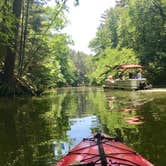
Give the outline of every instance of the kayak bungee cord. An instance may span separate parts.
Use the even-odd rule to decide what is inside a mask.
[[[100,157],[101,161],[101,165],[103,166],[107,166],[107,163],[106,154],[105,154],[102,142],[102,138],[100,133],[97,133],[94,138],[98,139],[97,140],[97,143]]]
[[[99,164],[99,165],[103,166],[107,166],[107,158],[109,158],[109,162],[111,162],[111,164],[115,164],[121,166],[121,165],[126,166],[140,166],[140,165],[134,162],[127,159],[117,157],[114,155],[127,154],[133,154],[137,155],[138,154],[134,151],[133,151],[126,149],[110,144],[109,145],[110,140],[112,142],[119,142],[118,138],[106,137],[100,133],[97,133],[94,137],[88,138],[84,138],[83,141],[89,141],[97,143],[86,147],[80,148],[76,150],[69,152],[69,154],[82,154],[82,153],[78,151],[80,151],[87,148],[96,146],[97,144],[98,148],[99,154],[88,153],[84,153],[84,154],[92,156],[85,159],[82,159],[79,164],[73,164],[70,166],[94,166]],[[122,152],[118,153],[105,154],[103,144],[126,151],[128,152],[124,153],[126,152],[120,153]],[[98,158],[97,160],[92,162],[86,163],[81,164],[81,162],[84,162],[92,159],[97,157]],[[112,161],[112,159],[119,160],[121,161]],[[124,163],[124,162],[128,162],[129,163]],[[109,165],[111,166],[110,163]],[[99,162],[100,160],[100,164]]]

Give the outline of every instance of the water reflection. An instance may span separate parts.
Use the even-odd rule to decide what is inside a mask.
[[[45,166],[54,165],[58,159],[70,149],[84,138],[95,132],[100,131],[110,135],[116,135],[127,144],[132,147],[156,165],[166,165],[165,157],[166,153],[165,144],[166,136],[166,107],[165,102],[166,98],[166,94],[162,93],[145,93],[122,91],[113,91],[103,92],[103,90],[99,88],[87,88],[74,88],[60,89],[48,93],[41,97],[29,98],[17,98],[13,99],[3,98],[0,99],[0,165],[9,166],[9,165],[16,166],[20,165],[31,166]]]
[[[96,116],[88,116],[86,117],[80,118],[70,119],[72,126],[71,124],[71,129],[72,130],[68,131],[68,135],[69,135],[71,140],[73,140],[73,142],[72,146],[76,145],[77,144],[84,138],[86,138],[86,137],[91,135],[92,131],[93,128],[97,128],[98,123],[96,122],[98,121]]]
[[[165,101],[166,99],[166,93],[151,93],[129,92],[120,92],[114,91],[110,93],[106,92],[107,100],[109,104],[109,98],[113,96],[115,97],[114,103],[110,102],[115,105],[114,107],[110,107],[111,113],[110,111],[111,116],[110,121],[113,121],[109,127],[107,124],[107,132],[109,129],[109,133],[114,130],[118,129],[121,131],[124,142],[132,147],[148,159],[155,165],[166,165],[166,162],[164,158],[166,154],[166,150],[165,148],[166,144],[165,139],[166,141],[166,111],[165,113],[166,107]],[[124,101],[122,104],[120,100]],[[114,108],[116,107],[116,111]]]
[[[71,118],[70,121],[70,127],[71,127],[69,131],[67,132],[68,138],[66,142],[62,142],[62,141],[58,143],[56,142],[52,143],[54,144],[54,151],[55,157],[62,156],[60,155],[65,155],[69,150],[70,149],[79,143],[84,138],[91,135],[93,129],[97,128],[98,127],[97,118],[96,116],[86,116],[88,117],[76,118]]]
[[[63,154],[65,149],[62,145],[67,146],[69,148],[76,144],[80,140],[83,135],[86,136],[91,133],[91,128],[96,127],[97,118],[93,115],[100,104],[100,103],[94,105],[97,100],[93,103],[94,99],[99,99],[103,98],[101,91],[96,91],[96,89],[64,89],[66,90],[60,89],[39,98],[17,98],[13,100],[6,98],[1,98],[0,101],[0,165],[29,165],[27,166],[36,165],[50,165],[54,164],[56,159]],[[83,134],[78,137],[74,137],[74,130],[82,126],[78,131],[82,131]],[[59,149],[57,153],[55,151],[55,143],[59,146],[58,149]],[[85,124],[80,126],[80,123]],[[89,100],[93,98],[93,101]]]

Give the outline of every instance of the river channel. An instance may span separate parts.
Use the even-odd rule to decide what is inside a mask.
[[[100,131],[113,136],[118,136],[126,144],[132,148],[154,164],[156,166],[166,166],[166,92],[149,92],[109,90],[105,91],[101,88],[89,88],[83,87],[81,88],[63,88],[48,92],[40,97],[15,97],[14,99],[8,98],[0,98],[0,166],[50,166],[55,165],[58,159],[70,149],[77,144],[84,138],[89,136],[93,133]]]

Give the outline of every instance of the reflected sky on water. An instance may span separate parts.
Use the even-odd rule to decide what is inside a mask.
[[[110,90],[104,92],[102,88],[71,88],[57,89],[56,91],[48,92],[44,95],[40,97],[25,97],[12,99],[6,98],[0,98],[0,165],[9,166],[19,165],[22,166],[54,165],[59,158],[84,138],[89,136],[93,133],[100,131],[110,135],[118,135],[126,144],[134,149],[156,165],[164,166],[166,163],[165,159],[166,153],[166,103],[166,93],[158,92],[137,92]]]

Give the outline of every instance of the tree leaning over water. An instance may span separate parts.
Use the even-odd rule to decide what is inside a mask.
[[[71,39],[66,34],[61,32],[61,31],[65,26],[67,22],[65,15],[66,10],[67,12],[66,0],[60,1],[56,1],[56,4],[54,8],[51,8],[46,5],[46,1],[42,0],[14,0],[13,3],[10,1],[2,0],[0,3],[0,17],[1,15],[0,24],[1,22],[0,31],[0,39],[1,37],[0,46],[0,83],[1,95],[26,94],[35,94],[35,91],[42,90],[50,85],[55,87],[59,84],[72,84],[71,77],[73,77],[74,68],[69,59],[68,55],[70,51],[68,45],[72,43]],[[66,78],[68,74],[70,78]],[[69,70],[65,69],[72,68]]]

